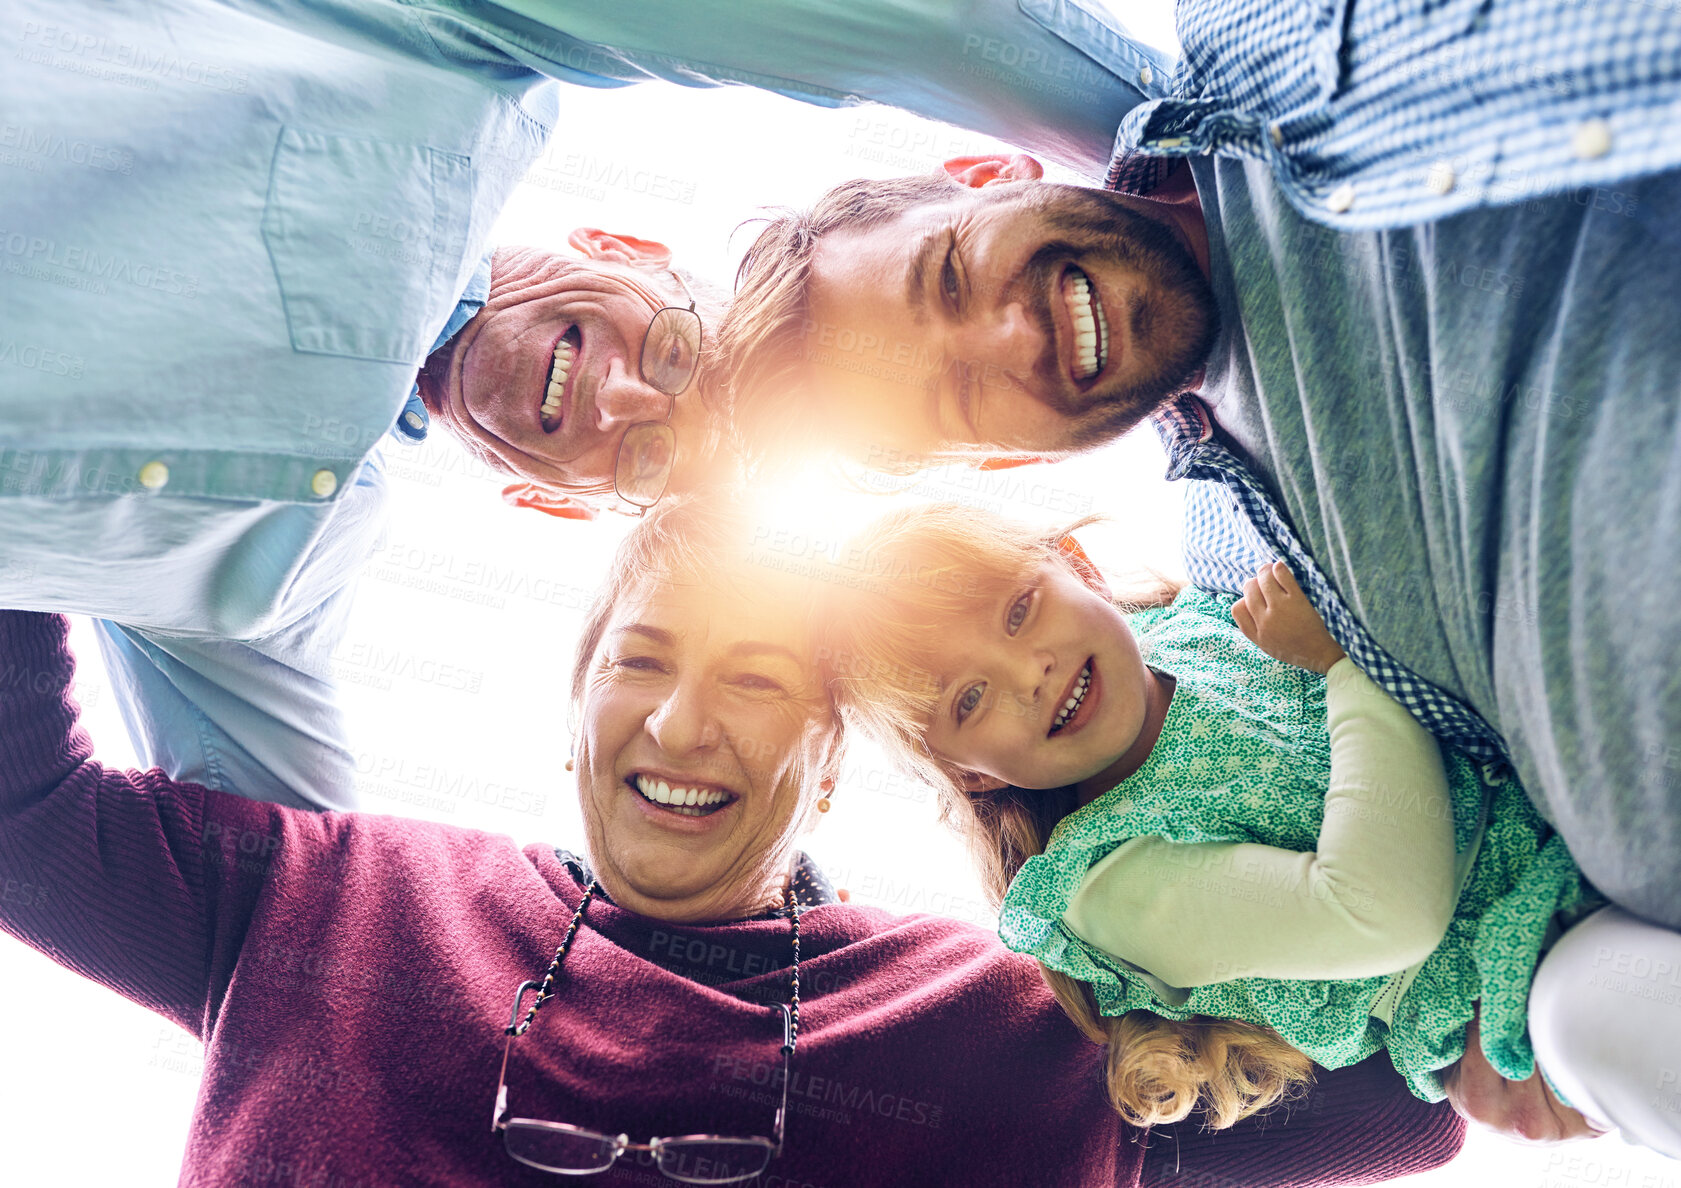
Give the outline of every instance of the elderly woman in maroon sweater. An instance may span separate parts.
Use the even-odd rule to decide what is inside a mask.
[[[182,1184],[393,1185],[555,1184],[554,1171],[600,1171],[599,1184],[751,1181],[769,1187],[876,1185],[1294,1185],[1373,1182],[1435,1167],[1458,1152],[1464,1126],[1450,1110],[1416,1101],[1381,1064],[1324,1074],[1306,1102],[1214,1136],[1189,1125],[1138,1133],[1106,1105],[1100,1052],[1068,1023],[1029,962],[980,929],[938,916],[901,917],[840,903],[795,843],[821,816],[842,740],[817,677],[801,600],[771,574],[731,572],[742,553],[730,504],[665,507],[633,532],[587,625],[573,686],[580,727],[576,757],[587,857],[458,828],[367,814],[314,815],[96,763],[67,691],[74,669],[60,618],[0,611],[0,877],[30,893],[0,897],[0,927],[64,964],[175,1021],[205,1040],[205,1070],[181,1176]]]

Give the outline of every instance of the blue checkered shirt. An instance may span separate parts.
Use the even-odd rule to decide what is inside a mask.
[[[1375,642],[1340,597],[1244,461],[1218,438],[1203,400],[1185,393],[1153,419],[1169,458],[1167,479],[1195,478],[1187,497],[1184,548],[1188,576],[1196,585],[1237,593],[1264,563],[1283,559],[1327,625],[1329,631],[1353,662],[1436,736],[1482,762],[1509,767],[1509,757],[1503,740],[1479,714],[1456,698],[1418,677]]]
[[[1148,193],[1178,156],[1213,155],[1266,159],[1283,192],[1304,217],[1343,230],[1365,230],[1430,222],[1467,209],[1607,184],[1681,166],[1681,1],[1451,0],[1424,8],[1409,0],[1322,0],[1318,3],[1281,3],[1276,0],[1180,0],[1175,14],[1183,54],[1171,80],[1148,78],[1143,90],[1165,95],[1134,107],[1121,122],[1106,184],[1126,192]]]

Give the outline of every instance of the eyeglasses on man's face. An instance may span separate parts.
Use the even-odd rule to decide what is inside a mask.
[[[532,1021],[529,1015],[524,1026],[518,1023],[522,1001],[528,990],[541,991],[541,982],[527,981],[518,986],[508,1027],[493,1119],[493,1130],[501,1132],[506,1153],[518,1162],[537,1169],[561,1175],[588,1175],[607,1171],[624,1152],[649,1152],[658,1170],[669,1179],[696,1184],[722,1184],[752,1179],[762,1174],[782,1148],[794,1039],[792,1015],[787,1004],[775,1005],[783,1028],[782,1100],[774,1118],[774,1137],[703,1134],[651,1138],[648,1143],[632,1143],[626,1134],[611,1135],[564,1123],[509,1116],[506,1070],[512,1042]]]
[[[672,274],[689,301],[687,308],[668,306],[656,310],[645,333],[638,368],[644,382],[671,398],[664,421],[639,422],[630,426],[621,440],[615,468],[614,485],[619,498],[639,508],[650,508],[664,495],[675,460],[675,434],[669,423],[677,398],[693,382],[699,363],[703,324],[695,310],[695,300],[682,279]]]

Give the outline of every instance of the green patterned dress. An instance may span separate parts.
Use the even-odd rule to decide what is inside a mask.
[[[1079,940],[1061,921],[1088,868],[1132,837],[1151,835],[1182,843],[1247,841],[1302,852],[1315,851],[1331,777],[1324,677],[1275,661],[1243,637],[1229,616],[1234,599],[1192,588],[1169,607],[1128,616],[1148,664],[1178,681],[1159,740],[1141,768],[1107,794],[1059,822],[1044,853],[1030,859],[1014,879],[1001,911],[999,932],[1007,946],[1091,985],[1105,1016],[1142,1008],[1176,1020],[1204,1014],[1268,1025],[1325,1068],[1346,1067],[1384,1048],[1417,1095],[1432,1102],[1445,1096],[1436,1072],[1460,1058],[1474,1002],[1481,1000],[1481,1044],[1492,1065],[1507,1079],[1525,1080],[1535,1069],[1526,1029],[1526,999],[1537,959],[1557,930],[1604,902],[1580,874],[1564,846],[1512,779],[1490,777],[1467,757],[1443,747],[1460,864],[1472,856],[1447,936],[1421,965],[1389,977],[1317,982],[1247,978],[1179,991]]]

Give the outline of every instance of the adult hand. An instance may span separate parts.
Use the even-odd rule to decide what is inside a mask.
[[[1489,1064],[1480,1047],[1478,1018],[1475,1013],[1467,1028],[1465,1054],[1458,1063],[1442,1075],[1449,1102],[1460,1116],[1513,1140],[1537,1144],[1554,1144],[1596,1137],[1603,1133],[1590,1125],[1580,1112],[1563,1104],[1547,1086],[1539,1071],[1521,1083],[1505,1079]]]
[[[1283,662],[1324,674],[1346,655],[1282,561],[1263,566],[1245,585],[1243,598],[1232,607],[1233,618],[1243,634],[1269,655]]]

